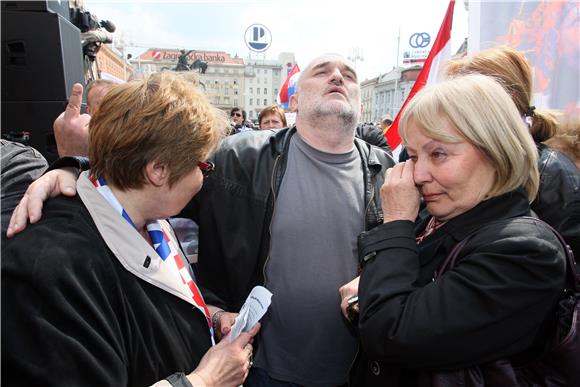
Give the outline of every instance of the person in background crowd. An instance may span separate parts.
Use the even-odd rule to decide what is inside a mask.
[[[529,201],[536,197],[539,181],[537,150],[511,98],[501,86],[491,78],[481,75],[467,75],[423,89],[410,102],[404,110],[399,128],[411,159],[387,171],[381,193],[384,223],[359,237],[359,257],[363,265],[360,280],[341,288],[343,314],[347,312],[347,301],[357,290],[360,310],[358,324],[362,349],[350,381],[356,386],[390,386],[479,385],[510,386],[520,385],[513,375],[500,374],[501,365],[515,359],[532,359],[545,348],[548,331],[565,284],[566,260],[564,249],[555,235],[543,222],[531,217]],[[467,237],[467,243],[461,249],[454,265],[439,277],[435,274],[455,245]],[[429,216],[415,224],[422,198]],[[496,374],[495,384],[485,377],[488,371]]]
[[[391,116],[387,114],[381,119],[380,124],[380,128],[382,129],[383,133],[386,133],[393,122],[393,120]]]
[[[201,188],[204,177],[214,166],[205,159],[223,137],[227,122],[222,112],[213,107],[188,76],[170,72],[161,72],[117,87],[106,96],[90,123],[91,132],[89,150],[92,168],[78,177],[78,196],[74,198],[58,197],[46,203],[44,219],[2,245],[2,334],[2,378],[5,385],[48,386],[239,386],[247,376],[251,363],[252,348],[250,341],[259,329],[259,324],[231,342],[225,340],[212,348],[213,333],[210,312],[193,280],[193,275],[165,218],[177,214]]]
[[[86,113],[90,115],[94,115],[98,109],[104,97],[111,88],[117,84],[109,80],[99,79],[89,83],[86,89]]]
[[[2,139],[0,142],[1,146],[0,157],[0,172],[1,210],[1,225],[2,239],[4,240],[10,217],[14,209],[21,199],[29,185],[40,176],[41,176],[48,166],[44,157],[37,151],[33,148],[20,143]]]
[[[554,136],[545,141],[546,145],[563,153],[575,163],[576,167],[580,170],[580,116],[576,115],[571,115],[564,118],[560,124]]]
[[[259,125],[259,129],[278,129],[282,128],[287,127],[287,123],[284,111],[279,105],[273,104],[263,109],[259,114],[258,121]]]
[[[60,157],[71,156],[86,156],[88,153],[88,129],[91,115],[95,113],[100,105],[101,101],[109,90],[117,84],[107,80],[95,80],[88,85],[86,99],[86,113],[81,114],[81,109],[83,90],[83,86],[78,83],[74,84],[71,93],[66,109],[54,122],[53,127],[58,153]]]
[[[274,131],[254,131],[245,135],[227,137],[211,159],[216,165],[215,172],[207,178],[202,189],[182,214],[199,224],[199,252],[196,276],[207,302],[223,308],[212,315],[218,337],[229,332],[235,314],[224,311],[238,311],[253,287],[261,283],[274,293],[269,311],[262,321],[262,331],[252,370],[244,386],[337,386],[345,384],[358,347],[354,331],[340,316],[340,298],[335,290],[356,276],[358,271],[356,240],[358,234],[381,223],[383,216],[379,194],[385,170],[395,162],[382,150],[354,137],[361,106],[360,89],[354,65],[339,55],[329,54],[314,59],[303,72],[291,101],[292,110],[296,112],[296,126]],[[39,217],[43,197],[74,189],[73,174],[62,171],[51,171],[35,182],[13,214],[10,236],[24,228],[27,220],[36,221]]]
[[[379,147],[392,156],[392,151],[390,147],[382,130],[380,129],[372,123],[361,123],[356,126],[355,136],[359,138],[372,145]]]
[[[232,130],[231,134],[235,134],[247,131],[251,131],[253,129],[246,126],[246,112],[242,108],[234,107],[230,112],[230,118],[231,122]]]
[[[571,247],[576,257],[580,256],[580,173],[572,161],[561,153],[542,143],[551,138],[557,132],[558,120],[557,112],[546,110],[538,109],[531,105],[532,91],[532,69],[524,54],[512,48],[505,46],[501,46],[477,52],[474,56],[448,62],[447,71],[448,76],[459,76],[475,73],[491,76],[498,80],[510,95],[536,144],[539,155],[540,187],[537,195],[531,205],[532,210],[543,220],[560,232],[566,241]]]

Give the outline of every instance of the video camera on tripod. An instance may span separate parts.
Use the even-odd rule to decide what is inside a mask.
[[[112,33],[115,32],[116,28],[114,24],[108,20],[99,20],[96,16],[79,8],[70,8],[70,20],[81,32],[81,42],[83,50],[83,55],[87,57],[91,62],[95,60],[98,51],[103,43],[107,44],[112,43],[113,39]]]

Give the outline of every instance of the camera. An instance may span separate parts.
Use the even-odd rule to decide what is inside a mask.
[[[81,32],[81,42],[83,50],[83,55],[87,56],[89,60],[94,61],[102,43],[106,43],[104,44],[112,43],[113,39],[112,34],[116,29],[115,25],[109,20],[99,21],[97,17],[89,12],[78,8],[70,8],[70,20]]]

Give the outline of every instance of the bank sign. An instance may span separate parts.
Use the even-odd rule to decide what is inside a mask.
[[[409,64],[425,62],[430,50],[432,43],[430,35],[426,32],[418,32],[412,34],[409,38],[408,43],[410,48],[403,52],[403,64]]]
[[[261,24],[253,24],[247,28],[244,35],[244,39],[246,44],[250,50],[257,52],[263,52],[267,50],[270,46],[272,41],[272,36],[268,28]]]

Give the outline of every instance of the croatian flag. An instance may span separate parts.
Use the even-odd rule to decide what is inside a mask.
[[[288,108],[289,104],[290,98],[296,91],[297,81],[300,75],[300,70],[297,64],[295,64],[289,73],[287,78],[280,91],[278,96],[279,102],[284,108]]]
[[[451,57],[450,41],[455,0],[451,0],[444,19],[432,48],[415,83],[408,96],[398,113],[392,125],[386,133],[386,137],[389,144],[393,151],[393,157],[397,161],[402,148],[401,139],[399,134],[398,127],[401,114],[409,101],[413,98],[415,94],[423,88],[427,83],[428,85],[435,84],[441,77],[440,70],[443,63]]]

